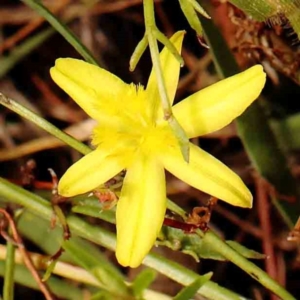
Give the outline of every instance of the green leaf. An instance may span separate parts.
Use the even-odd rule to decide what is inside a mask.
[[[0,104],[6,107],[21,116],[35,124],[39,127],[43,129],[47,132],[61,140],[75,149],[79,152],[83,154],[87,154],[93,150],[87,146],[69,135],[62,131],[40,116],[28,109],[12,99],[11,99],[0,92]]]
[[[69,28],[64,24],[44,6],[41,2],[33,0],[23,0],[21,1],[27,4],[27,5],[36,11],[50,23],[54,29],[55,29],[69,42],[86,61],[92,64],[97,65],[98,65],[97,61],[95,59],[89,51],[81,42]]]
[[[270,122],[271,127],[279,143],[281,148],[288,153],[290,151],[300,149],[300,140],[299,136],[300,126],[300,113],[298,113],[287,117],[283,119],[271,119]]]
[[[265,21],[270,17],[276,13],[276,8],[275,10],[272,6],[271,1],[253,0],[229,0],[229,2],[230,2],[237,7],[242,10],[247,14],[248,14],[254,18],[258,21]]]
[[[39,217],[33,214],[28,211],[23,212],[18,221],[18,230],[22,235],[35,244],[40,248],[47,254],[52,255],[57,251],[62,244],[63,240],[63,233],[61,228],[57,226],[53,229],[49,231],[50,222]],[[113,277],[118,278],[123,282],[124,278],[119,269],[109,262],[104,254],[94,245],[87,241],[75,236],[72,233],[72,238],[70,242],[73,247],[71,248],[79,250],[77,251],[81,253],[81,248],[84,251],[89,253],[97,263],[105,267]],[[74,264],[77,262],[69,252],[65,250],[58,260]],[[33,227],[36,230],[32,230]]]
[[[235,250],[243,256],[249,259],[265,259],[266,257],[266,255],[247,248],[247,247],[244,246],[235,241],[233,241],[227,240],[226,243],[232,247]]]
[[[50,203],[46,200],[35,194],[25,190],[15,185],[0,177],[0,199],[23,206],[39,217],[44,219],[50,221],[53,213]],[[115,250],[116,240],[115,235],[108,231],[100,227],[96,227],[91,225],[77,217],[71,214],[67,219],[69,225],[72,233],[82,237],[99,245],[101,245],[111,250]],[[193,282],[199,275],[184,267],[159,255],[151,253],[144,259],[144,264],[156,270],[174,280],[184,285],[187,285]],[[240,296],[237,294],[210,281],[208,281],[198,292],[202,295],[213,300],[239,300]]]
[[[107,209],[103,209],[104,205],[99,202],[99,200],[94,197],[90,197],[79,201],[76,201],[76,205],[72,207],[72,212],[73,212],[101,219],[110,223],[115,224],[115,208]]]
[[[108,262],[104,260],[100,261],[91,253],[85,249],[77,245],[71,240],[63,242],[63,247],[71,256],[74,261],[80,266],[81,266],[94,275],[104,289],[111,292],[116,296],[120,297],[124,297],[130,295],[128,288],[124,282],[122,277],[115,272],[114,272],[107,266]]]
[[[17,226],[19,233],[27,239],[31,241],[46,253],[50,255],[54,254],[59,248],[62,243],[63,239],[63,233],[61,228],[57,227],[56,226],[54,230],[50,230],[50,225],[49,221],[43,219],[33,214],[28,211],[23,211],[18,219]],[[65,253],[59,258],[66,262],[72,262],[71,258]]]
[[[89,300],[115,300],[115,296],[112,295],[106,291],[100,291],[92,295],[91,299]]]
[[[187,137],[185,132],[181,126],[178,122],[173,115],[168,119],[168,121],[170,126],[173,131],[174,134],[178,141],[183,157],[186,162],[189,162],[189,151],[190,153],[189,144],[189,140]]]
[[[237,7],[242,10],[258,21],[266,21],[271,18],[277,19],[279,24],[280,24],[283,15],[288,19],[290,24],[297,34],[299,40],[300,36],[300,20],[299,16],[300,12],[300,2],[296,0],[283,0],[273,1],[251,0],[228,0]]]
[[[161,231],[161,235],[158,237],[162,240],[157,243],[166,246],[174,250],[180,251],[193,257],[198,262],[201,258],[206,259],[210,259],[223,261],[227,260],[216,248],[212,246],[210,242],[207,242],[207,234],[202,238],[195,234],[186,233],[179,229],[164,226]],[[243,246],[236,242],[232,241],[226,241],[226,243],[232,247],[236,251],[244,257],[251,259],[262,259],[266,256],[255,251],[249,249]]]
[[[202,37],[203,35],[203,31],[201,23],[194,8],[190,2],[186,0],[179,0],[180,5],[181,9],[185,16],[189,24],[196,32],[198,36]]]
[[[143,270],[137,275],[137,276],[133,282],[131,287],[134,295],[138,297],[142,297],[143,295],[144,290],[155,280],[156,276],[157,273],[153,270],[148,268]]]
[[[14,282],[15,262],[15,246],[11,241],[7,241],[7,254],[5,260],[4,285],[3,283],[3,300],[13,300],[14,298]],[[11,230],[8,231],[11,233]]]
[[[182,289],[173,299],[176,300],[182,300],[191,299],[197,292],[200,288],[205,282],[201,277],[200,279],[196,279],[193,283]],[[208,273],[207,280],[208,281],[212,275],[212,272],[210,276]]]

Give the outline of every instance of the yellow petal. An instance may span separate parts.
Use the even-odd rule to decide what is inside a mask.
[[[164,77],[167,92],[171,105],[173,104],[179,78],[180,64],[171,52],[165,47],[160,54],[160,59]],[[149,103],[150,109],[153,112],[152,115],[155,120],[156,117],[159,110],[161,115],[162,111],[161,108],[161,104],[156,75],[153,67],[148,81],[147,88],[147,95]],[[185,31],[178,31],[172,36],[170,40],[174,45],[180,54],[183,39]]]
[[[116,256],[120,264],[124,266],[136,267],[139,266],[144,258],[151,249],[162,226],[166,209],[166,196],[164,171],[162,165],[152,157],[147,155],[139,155],[128,169],[124,182],[120,198],[117,205],[116,219],[117,229],[117,241]]]
[[[219,199],[236,206],[247,207],[252,207],[252,195],[239,177],[225,165],[211,155],[190,143],[190,162],[188,163],[184,161],[178,146],[177,149],[169,147],[168,150],[160,154],[164,167],[170,172],[183,181],[200,190]]]
[[[128,155],[123,154],[117,155],[99,148],[88,154],[82,158],[68,169],[59,182],[58,189],[59,194],[66,197],[69,197],[88,192],[94,189],[100,185],[104,183],[110,179],[125,168],[127,164],[129,159]]]
[[[223,80],[200,91],[192,95],[174,106],[173,111],[175,117],[184,129],[188,137],[191,138],[212,132],[222,128],[230,123],[234,119],[243,113],[246,108],[258,97],[265,83],[266,76],[261,65],[257,65],[245,71],[236,75]]]
[[[104,108],[108,106],[108,104],[116,105],[120,100],[121,95],[129,88],[120,78],[101,68],[85,62],[84,61],[70,58],[61,58],[56,60],[55,66],[50,69],[50,73],[52,78],[57,84],[85,110],[88,115],[97,120],[101,120],[102,115],[106,121],[106,116],[103,116],[106,112]]]

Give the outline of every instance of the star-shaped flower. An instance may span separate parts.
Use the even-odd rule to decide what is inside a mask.
[[[190,185],[209,194],[234,205],[244,207],[252,207],[252,195],[239,177],[221,162],[190,142],[190,159],[188,163],[183,159],[178,142],[167,122],[163,117],[156,78],[153,69],[145,90],[142,85],[126,84],[119,78],[105,70],[80,60],[68,58],[57,59],[55,66],[51,70],[52,79],[73,98],[99,124],[94,128],[92,142],[96,149],[70,167],[60,180],[58,188],[60,194],[69,197],[91,191],[107,181],[124,169],[127,170],[116,212],[117,240],[116,255],[119,263],[125,266],[137,267],[152,247],[162,226],[166,209],[166,194],[165,169]],[[200,136],[217,130],[225,126],[242,113],[259,95],[265,83],[265,74],[261,66],[257,65],[239,74],[226,79],[195,93],[179,103],[173,106],[173,113],[189,138]],[[165,47],[160,55],[169,99],[173,102],[179,77],[179,63]],[[180,52],[184,33],[178,31],[170,40]]]

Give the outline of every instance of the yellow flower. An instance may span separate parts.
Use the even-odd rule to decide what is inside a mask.
[[[190,160],[188,164],[183,158],[177,141],[167,122],[163,117],[155,74],[152,69],[146,89],[139,85],[127,84],[114,75],[103,69],[79,60],[68,58],[60,58],[50,72],[53,80],[73,98],[99,124],[94,128],[92,141],[96,149],[71,166],[59,181],[59,194],[68,197],[88,192],[109,180],[123,169],[127,170],[116,211],[117,237],[116,257],[123,266],[138,267],[153,245],[163,223],[166,207],[166,196],[165,169],[192,186],[236,206],[252,207],[252,195],[239,177],[219,161],[195,145],[190,144]],[[209,133],[222,128],[238,116],[258,97],[265,83],[265,75],[261,66],[257,65],[239,74],[226,79],[195,93],[173,107],[173,113],[189,138]],[[165,47],[160,55],[169,99],[173,102],[179,77],[179,63]],[[184,33],[183,32],[178,32],[170,39],[180,52]]]

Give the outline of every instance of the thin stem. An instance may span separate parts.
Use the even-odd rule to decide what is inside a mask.
[[[167,208],[172,211],[172,212],[177,214],[182,217],[182,218],[184,221],[187,217],[187,215],[185,211],[179,206],[175,203],[169,199],[167,197]]]
[[[282,299],[289,300],[297,300],[291,294],[282,287],[265,272],[253,263],[248,260],[229,246],[230,245],[224,243],[218,236],[211,231],[208,231],[205,238],[208,244],[215,249],[227,259],[236,265],[249,274],[249,275]]]
[[[89,284],[95,286],[99,286],[99,282],[89,273],[85,270],[79,267],[66,263],[58,261],[53,272],[53,273],[62,277],[70,279],[83,283]],[[46,262],[49,258],[49,256],[43,255],[36,253],[28,252],[34,265],[36,268],[45,269],[48,267]],[[0,259],[5,260],[8,254],[9,249],[3,245],[0,245]],[[20,250],[16,250],[16,254],[14,262],[18,264],[24,264]]]
[[[86,296],[86,290],[79,287],[63,279],[60,279],[53,275],[48,281],[49,285],[58,299],[65,299],[80,300],[85,299],[84,296]],[[30,273],[24,265],[20,264],[16,264],[15,269],[15,281],[16,283],[34,290],[40,290]],[[0,259],[0,276],[3,277],[4,275],[4,261]],[[29,299],[25,297],[21,299]]]
[[[14,298],[14,282],[15,262],[15,247],[12,242],[13,241],[7,241],[7,248],[6,255],[3,259],[5,260],[5,272],[4,276],[3,295],[3,300],[13,300]],[[11,230],[8,231],[11,232]]]
[[[192,299],[195,295],[201,286],[203,285],[201,281],[199,280],[195,280],[194,282],[181,290],[173,299],[174,300],[181,300]]]
[[[67,40],[86,61],[91,63],[95,65],[99,65],[98,64],[96,60],[89,51],[74,34],[72,31],[59,20],[44,6],[39,2],[34,0],[21,0],[25,3],[30,7],[36,11],[48,21],[52,26],[54,28]]]
[[[168,120],[172,116],[172,112],[170,102],[168,98],[167,92],[163,75],[162,71],[161,64],[159,57],[159,52],[157,42],[154,32],[155,28],[156,29],[154,13],[154,5],[153,0],[144,0],[144,14],[145,18],[146,34],[148,39],[151,57],[154,69],[157,79],[159,94],[160,92],[161,101],[165,119]]]
[[[156,28],[156,29],[154,32],[154,34],[157,40],[167,47],[168,49],[180,64],[181,67],[185,66],[184,65],[184,61],[180,54],[174,45],[161,31]]]
[[[197,1],[198,0],[185,0],[189,2],[190,2],[194,9],[204,17],[208,19],[212,19],[211,18],[208,14],[201,6]]]
[[[142,55],[145,51],[148,45],[148,41],[146,35],[144,35],[144,36],[138,44],[135,49],[130,59],[129,66],[130,71],[134,71],[136,67],[136,66],[140,59]]]
[[[14,221],[8,212],[7,212],[3,209],[0,208],[0,214],[1,214],[5,217],[9,224],[12,234],[13,239],[16,243],[17,244],[20,251],[21,252],[24,263],[36,282],[39,287],[40,290],[43,294],[46,300],[53,300],[54,298],[50,290],[47,285],[43,282],[42,282],[41,278],[32,261],[25,248],[23,241],[16,228]]]
[[[167,120],[175,135],[178,140],[183,157],[188,163],[189,159],[189,141],[187,137],[185,132],[181,126],[177,121],[173,115],[170,103],[168,96],[159,56],[159,53],[156,36],[155,32],[159,30],[156,27],[155,21],[154,10],[154,5],[153,0],[144,0],[144,11],[146,31],[146,35],[148,40],[151,57],[155,73],[157,80],[158,88],[165,120]]]
[[[56,127],[47,121],[30,110],[24,107],[12,99],[4,95],[0,91],[0,104],[15,112],[19,115],[29,120],[52,135],[63,141],[81,153],[85,155],[92,151],[88,146],[87,146],[72,137],[60,130]]]
[[[197,279],[198,275],[192,271],[172,261],[166,259],[155,253],[150,253],[152,254],[147,255],[143,262],[143,264],[148,266],[156,270],[160,273],[166,276],[175,281],[180,283],[185,286],[192,284]],[[202,295],[212,300],[241,300],[242,298],[241,296],[211,281],[207,281],[198,291],[198,294]]]

